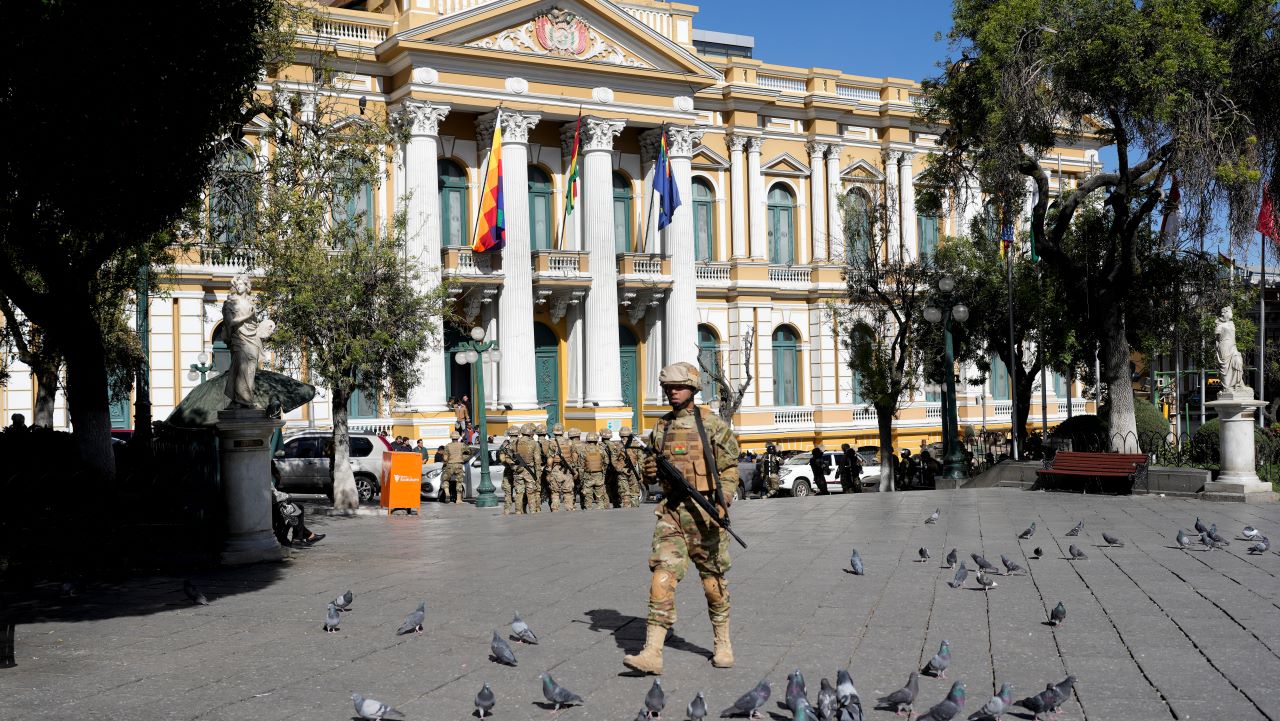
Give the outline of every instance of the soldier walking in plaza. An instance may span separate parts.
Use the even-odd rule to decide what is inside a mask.
[[[663,646],[668,631],[676,621],[675,589],[692,560],[701,578],[714,633],[713,667],[729,668],[734,662],[729,635],[730,603],[726,578],[730,565],[727,534],[687,495],[672,497],[672,488],[663,482],[664,498],[655,511],[657,518],[649,561],[651,572],[645,646],[639,654],[623,656],[625,666],[644,673],[661,674]],[[724,515],[738,487],[738,444],[730,427],[708,408],[698,406],[692,401],[700,386],[699,370],[691,364],[682,361],[663,368],[658,378],[672,410],[659,419],[651,435],[651,446],[667,460]],[[657,461],[646,453],[643,469],[647,482],[657,479]]]
[[[779,488],[782,459],[774,443],[767,443],[766,449],[757,462],[756,474],[764,482],[766,498],[772,498],[777,496]]]
[[[553,429],[554,437],[547,441],[547,452],[545,456],[545,475],[548,481],[550,510],[554,512],[562,508],[568,511],[574,510],[575,502],[574,489],[573,454],[570,445],[565,437],[564,427],[557,423]]]
[[[622,501],[623,491],[616,465],[620,460],[621,444],[612,439],[612,429],[606,428],[601,431],[600,444],[605,453],[606,465],[605,473],[606,489],[606,508],[620,507],[624,505]]]
[[[643,495],[641,489],[644,451],[640,444],[639,439],[634,436],[630,427],[622,427],[620,434],[622,440],[619,449],[615,455],[615,468],[623,507],[636,508],[640,506]]]
[[[605,471],[607,462],[605,449],[598,441],[598,434],[590,433],[587,438],[587,442],[579,449],[578,469],[581,478],[584,509],[604,509],[608,501],[605,489]]]
[[[444,448],[444,464],[441,476],[440,500],[445,503],[451,495],[454,504],[460,503],[465,489],[465,476],[464,465],[469,454],[467,447],[460,442],[461,434],[455,430],[450,433],[451,441]]]
[[[543,502],[549,499],[550,495],[549,480],[547,473],[547,467],[546,460],[548,456],[550,443],[547,437],[547,427],[541,423],[534,426],[535,440],[538,446],[540,454],[542,460],[534,467],[537,472],[537,507],[541,509]]]
[[[519,436],[519,429],[514,425],[507,428],[505,443],[498,449],[497,458],[504,468],[502,481],[503,499],[503,515],[510,515],[515,507],[515,496],[514,492],[515,480],[515,468],[517,464],[512,451]],[[523,513],[522,509],[514,512]]]

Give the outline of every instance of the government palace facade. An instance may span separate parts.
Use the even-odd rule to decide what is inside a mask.
[[[919,122],[914,104],[921,85],[909,79],[864,77],[838,70],[778,66],[753,57],[753,38],[698,27],[697,6],[652,0],[351,0],[329,3],[308,41],[330,48],[342,75],[335,93],[404,122],[409,135],[384,186],[371,189],[365,201],[374,220],[389,218],[406,194],[410,251],[425,262],[427,283],[448,282],[461,327],[446,326],[422,369],[422,383],[402,400],[355,397],[350,425],[422,439],[433,449],[453,427],[449,398],[470,395],[471,370],[453,359],[470,326],[481,326],[503,353],[484,367],[490,433],[502,433],[510,423],[543,422],[588,430],[648,427],[667,409],[656,378],[663,364],[701,359],[737,382],[749,366],[753,379],[733,423],[744,446],[876,445],[876,413],[861,396],[829,306],[847,303],[842,200],[857,208],[890,201],[890,241],[907,257],[927,256],[946,235],[960,234],[983,208],[979,191],[940,217],[916,212],[917,181],[939,131]],[[150,390],[154,418],[162,420],[197,383],[188,369],[206,352],[217,372],[229,363],[220,330],[221,307],[234,274],[254,271],[253,253],[225,253],[208,244],[186,253],[149,303]],[[506,246],[499,258],[470,249],[494,124],[502,128]],[[959,400],[960,426],[1010,427],[1009,375],[997,358],[984,387],[964,385]],[[913,391],[894,425],[898,448],[941,439],[940,390],[928,383]],[[1081,385],[1050,372],[1032,397],[1031,424],[1093,411]],[[1058,148],[1048,165],[1052,193],[1100,168],[1096,146],[1078,142]],[[663,133],[681,205],[661,232],[650,188]],[[3,413],[33,413],[33,379],[17,363],[0,397]],[[321,389],[315,400],[287,415],[290,428],[330,425],[329,396]],[[565,210],[565,175],[580,113],[580,182],[572,213]],[[307,92],[309,75],[296,67],[261,80],[262,92]],[[118,399],[113,419],[128,428],[132,399]],[[54,425],[66,426],[65,404],[60,397]],[[719,393],[707,386],[702,401],[717,405]],[[752,330],[756,341],[744,358],[744,340]]]

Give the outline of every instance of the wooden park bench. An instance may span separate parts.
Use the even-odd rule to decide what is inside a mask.
[[[1044,469],[1037,469],[1037,475],[1046,480],[1051,478],[1056,479],[1056,484],[1071,487],[1079,486],[1084,491],[1105,491],[1128,494],[1136,487],[1147,488],[1148,457],[1144,454],[1127,454],[1107,452],[1086,452],[1058,451],[1053,458],[1044,460]]]

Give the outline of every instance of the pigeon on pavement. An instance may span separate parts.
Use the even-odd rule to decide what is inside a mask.
[[[420,603],[416,609],[407,616],[402,624],[398,629],[396,635],[403,635],[413,632],[422,633],[425,616],[425,601]]]
[[[327,613],[323,628],[326,633],[338,632],[341,619],[337,606],[332,602],[327,605]]]
[[[1043,555],[1043,550],[1039,547],[1033,548],[1032,558],[1036,560],[1040,559]]]
[[[333,603],[339,611],[348,611],[353,600],[353,593],[349,590],[343,594],[336,597]]]
[[[947,678],[945,672],[949,666],[951,659],[951,654],[948,640],[943,640],[940,645],[939,651],[928,661],[921,671],[922,674],[931,675],[937,678],[943,679]]]
[[[953,548],[945,557],[946,567],[950,569],[950,568],[954,568],[957,562],[957,549]]]
[[[1071,529],[1065,535],[1069,537],[1073,537],[1078,536],[1084,527],[1084,523],[1082,519]]]
[[[1034,535],[1036,528],[1036,523],[1033,521],[1030,526],[1018,535],[1018,539],[1028,539]]]
[[[1179,547],[1184,550],[1188,549],[1192,543],[1191,539],[1183,529],[1179,528],[1176,537],[1176,541]]]
[[[1257,555],[1265,553],[1269,550],[1270,546],[1268,537],[1261,536],[1257,542],[1250,546],[1247,550],[1252,555]]]
[[[794,713],[799,703],[799,699],[803,698],[807,698],[807,693],[804,679],[800,669],[796,668],[792,673],[788,675],[788,681],[784,696],[784,700],[786,707]]]
[[[368,720],[379,720],[390,716],[403,718],[404,714],[398,710],[386,704],[371,698],[365,698],[361,694],[352,692],[352,697],[356,713],[360,718]]]
[[[1023,570],[1020,565],[1010,559],[1005,554],[1001,554],[1001,560],[1006,572],[1006,575],[1014,574]]]
[[[983,556],[977,553],[971,553],[971,558],[979,569],[992,572],[997,571],[996,567],[992,564]]]
[[[1042,714],[1051,712],[1058,695],[1053,684],[1048,684],[1045,690],[1035,695],[1017,701],[1014,705],[1023,707],[1034,714],[1033,719],[1039,720]]]
[[[1108,545],[1108,547],[1124,547],[1124,542],[1120,539],[1108,533],[1104,532],[1102,536],[1104,540]]]
[[[1207,547],[1208,550],[1213,550],[1217,548],[1221,548],[1227,544],[1214,540],[1206,533],[1201,533],[1199,539],[1201,544]]]
[[[862,559],[856,548],[852,550],[850,561],[851,570],[846,572],[850,572],[856,575],[864,575],[865,571]]]
[[[1208,535],[1210,539],[1221,546],[1229,546],[1230,544],[1228,540],[1219,535],[1216,531],[1216,523],[1215,526],[1210,528]]]
[[[1205,526],[1199,517],[1197,516],[1195,520],[1194,527],[1197,532],[1202,533],[1208,533],[1209,528]]]
[[[520,614],[516,610],[511,626],[512,636],[521,642],[531,644],[537,644],[538,640],[536,636],[529,626],[521,619]]]
[[[1064,624],[1067,613],[1064,603],[1060,600],[1055,607],[1050,611],[1049,622],[1051,626],[1058,626]]]
[[[687,706],[687,714],[690,721],[701,721],[707,716],[707,708],[705,698],[703,692],[699,691],[691,702]]]
[[[918,673],[913,671],[909,676],[907,683],[904,687],[878,700],[883,707],[892,708],[899,717],[905,713],[909,716],[912,711],[913,703],[918,693]]]
[[[183,590],[185,594],[193,604],[209,606],[209,602],[202,591],[197,587],[188,579],[183,581]]]
[[[1246,525],[1242,531],[1242,537],[1246,540],[1256,540],[1260,533],[1256,528],[1249,525]]]
[[[754,688],[743,695],[730,707],[720,713],[720,718],[725,718],[744,714],[751,718],[756,718],[759,710],[767,701],[771,693],[771,689],[767,679],[761,680]]]
[[[495,696],[488,682],[484,682],[482,689],[477,694],[474,703],[480,718],[483,719],[487,713],[491,713],[496,701]]]
[[[800,703],[795,711],[793,715],[793,721],[819,721],[817,712],[810,703],[807,698],[802,698]]]
[[[658,718],[665,706],[666,702],[665,695],[661,686],[661,678],[655,678],[645,698],[645,707],[650,718]]]
[[[968,570],[964,562],[961,561],[955,573],[953,580],[947,582],[950,587],[954,588],[958,588],[962,587],[967,578]]]
[[[918,551],[919,558],[919,562],[923,563],[928,561],[931,557],[927,548],[921,547]]]
[[[856,688],[848,671],[844,669],[838,669],[837,674],[836,691],[838,704],[842,707],[847,707],[856,701],[860,707],[861,703]]]
[[[997,586],[998,585],[994,578],[988,575],[984,571],[979,570],[976,577],[977,583],[986,591]]]
[[[968,717],[969,721],[988,721],[994,719],[998,721],[1009,707],[1011,703],[1012,686],[1008,683],[1004,683],[997,694],[992,697],[988,702],[977,711]]]
[[[1088,556],[1083,551],[1073,544],[1070,544],[1068,550],[1072,561],[1073,560],[1087,560]]]
[[[937,704],[924,714],[917,717],[916,721],[950,721],[960,714],[965,700],[965,686],[963,681],[955,681],[945,699]]]
[[[541,681],[542,691],[545,699],[554,705],[554,710],[558,711],[562,707],[571,704],[583,704],[584,702],[581,697],[558,685],[547,672],[539,675]]]
[[[820,689],[817,696],[817,707],[818,717],[820,721],[835,721],[836,714],[838,709],[837,694],[835,689],[827,678],[822,678],[820,684]]]
[[[495,629],[491,639],[491,659],[495,662],[513,667],[517,665],[517,660],[512,649],[505,639],[500,636]]]
[[[926,519],[925,524],[936,524],[940,516],[940,508],[936,510]]]
[[[1070,675],[1061,682],[1053,686],[1056,696],[1053,706],[1055,710],[1071,699],[1077,679],[1074,675]]]

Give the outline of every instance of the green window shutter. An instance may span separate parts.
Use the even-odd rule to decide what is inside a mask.
[[[633,248],[631,227],[632,223],[632,197],[630,181],[623,174],[615,172],[612,181],[613,185],[614,227],[615,253],[622,253],[632,252]]]
[[[550,249],[552,245],[551,202],[552,189],[550,179],[545,172],[536,166],[528,166],[528,197],[530,216],[530,231],[531,249]]]
[[[708,184],[700,178],[696,178],[692,181],[694,234],[695,244],[695,259],[701,261],[709,261],[714,260],[713,244],[714,240],[714,193]]]

